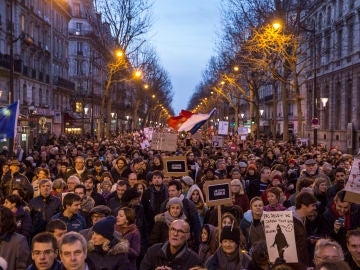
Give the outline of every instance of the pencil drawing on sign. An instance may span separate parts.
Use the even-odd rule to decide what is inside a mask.
[[[298,259],[296,246],[294,228],[293,220],[293,216],[291,211],[274,211],[270,212],[264,212],[264,226],[269,258],[270,262],[274,263],[276,259],[280,257],[284,259],[288,263],[294,263],[298,262]]]

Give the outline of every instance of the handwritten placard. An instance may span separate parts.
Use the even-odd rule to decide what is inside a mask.
[[[360,159],[359,157],[355,157],[351,169],[348,180],[345,186],[346,195],[345,193],[345,195],[344,200],[347,201],[355,203],[360,203]]]
[[[293,219],[293,215],[291,211],[270,211],[263,213],[264,221],[264,227],[269,258],[270,262],[274,262],[278,257],[282,257],[287,263],[297,263],[298,261],[296,245]]]

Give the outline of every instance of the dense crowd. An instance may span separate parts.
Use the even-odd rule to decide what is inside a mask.
[[[16,148],[14,157],[9,160],[6,146],[0,154],[0,269],[43,269],[89,270],[94,269],[168,270],[183,269],[228,269],[295,269],[360,269],[360,204],[346,201],[344,188],[349,176],[354,157],[335,148],[316,147],[265,140],[242,140],[236,135],[226,137],[222,147],[214,147],[211,134],[205,132],[195,138],[189,134],[178,137],[176,152],[156,151],[144,146],[144,134],[137,132],[118,135],[110,140],[97,141],[88,137],[63,135],[33,149],[26,155],[20,146]],[[285,229],[278,225],[275,240],[266,239],[263,214],[270,211],[292,211],[295,243],[291,243],[281,231]],[[205,182],[230,178],[231,203],[209,208],[206,203]],[[175,178],[164,173],[163,157],[176,156],[186,156],[187,166],[187,175]],[[297,262],[287,262],[290,245],[296,245]],[[269,257],[269,247],[276,251],[276,260]]]

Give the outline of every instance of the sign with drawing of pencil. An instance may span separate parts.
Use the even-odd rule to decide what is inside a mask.
[[[269,258],[270,262],[274,262],[279,257],[283,258],[287,263],[297,263],[298,261],[296,245],[293,219],[293,215],[291,211],[273,211],[265,212],[265,210],[263,214],[264,220],[264,227]]]

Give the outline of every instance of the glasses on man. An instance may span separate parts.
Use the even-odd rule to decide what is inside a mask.
[[[44,251],[36,250],[32,251],[32,253],[34,256],[38,256],[42,255],[47,256],[51,255],[54,251],[53,249],[49,249],[47,250],[42,250]]]
[[[174,233],[185,234],[189,232],[190,231],[185,231],[181,229],[177,229],[172,227],[171,229],[170,227],[170,232],[176,234]]]

